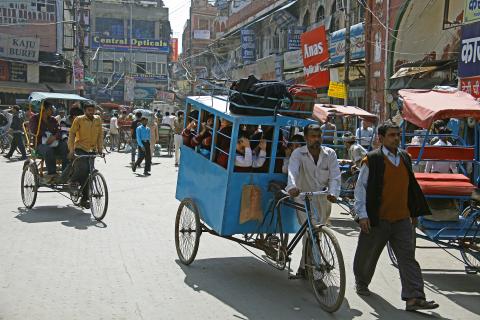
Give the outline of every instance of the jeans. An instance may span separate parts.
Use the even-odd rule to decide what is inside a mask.
[[[25,148],[23,141],[23,134],[18,132],[14,132],[16,133],[13,133],[13,140],[12,140],[10,149],[6,156],[9,157],[11,157],[18,146],[18,148],[19,150],[23,158],[24,157],[25,158],[26,157],[26,153]]]
[[[134,163],[135,163],[136,153],[138,146],[136,139],[132,139],[130,144],[131,146],[131,162]],[[141,157],[145,158],[144,154],[143,156],[143,150],[142,152],[139,148],[139,153],[138,155],[139,159]],[[143,162],[143,159],[142,160]]]
[[[82,192],[82,199],[88,200],[89,196],[89,189],[90,187],[88,183],[85,185],[88,179],[90,172],[90,161],[92,161],[92,170],[94,163],[94,158],[80,158],[74,161],[73,166],[73,172],[72,176],[70,180],[73,182],[77,182],[83,187]],[[97,153],[93,152],[87,152],[81,149],[75,149],[75,154],[80,155],[93,155]]]
[[[62,160],[62,171],[66,168],[68,164],[67,153],[68,155],[68,147],[66,141],[60,140],[57,147],[52,147],[48,145],[42,144],[38,145],[37,150],[39,154],[43,156],[47,169],[47,173],[50,175],[56,173],[56,159],[58,158]]]
[[[145,158],[145,163],[144,172],[150,172],[151,170],[151,155],[150,142],[148,141],[142,141],[144,148],[145,151],[142,151],[139,146],[139,155],[137,160],[135,164],[138,167]]]

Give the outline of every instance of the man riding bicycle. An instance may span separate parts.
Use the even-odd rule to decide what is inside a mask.
[[[78,155],[89,155],[102,154],[103,146],[103,131],[101,117],[95,114],[96,109],[94,104],[89,103],[83,106],[84,114],[75,118],[70,129],[69,137],[68,139],[69,159],[73,159],[75,154]],[[90,172],[89,167],[89,158],[83,157],[74,161],[73,172],[71,179],[72,182],[77,182],[83,187],[82,192],[81,206],[88,209],[90,206],[88,199],[89,199],[89,184],[85,185]]]

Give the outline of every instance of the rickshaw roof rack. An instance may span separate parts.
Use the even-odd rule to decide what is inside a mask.
[[[354,117],[357,117],[364,120],[374,123],[376,123],[379,117],[365,110],[355,106],[349,106],[326,104],[315,104],[313,114],[313,118],[322,122],[326,121],[328,116]]]
[[[69,100],[82,101],[86,101],[84,102],[90,101],[89,99],[82,97],[76,94],[54,93],[46,92],[32,92],[29,97],[28,100],[33,103],[36,102],[40,102],[44,100],[54,99],[61,100]]]
[[[435,120],[440,120],[450,118],[466,118],[471,117],[480,121],[480,102],[476,100],[473,96],[465,92],[458,90],[439,90],[403,89],[398,92],[403,101],[402,117],[407,121],[421,128],[429,128]]]

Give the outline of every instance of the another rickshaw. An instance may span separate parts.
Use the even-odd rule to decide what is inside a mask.
[[[437,162],[449,162],[457,165],[460,173],[432,173],[416,172],[415,175],[434,213],[433,216],[420,217],[418,220],[416,237],[431,241],[443,248],[456,249],[460,251],[467,273],[476,273],[480,271],[480,194],[478,190],[479,164],[479,124],[474,122],[480,120],[480,104],[469,94],[455,90],[446,91],[438,90],[400,90],[399,94],[403,101],[402,116],[404,120],[402,126],[402,147],[411,155],[415,166],[424,161]],[[448,138],[443,134],[433,134],[429,132],[434,121],[452,118],[460,120],[465,124],[473,122],[472,134],[468,140],[466,135],[447,135],[457,141],[457,145],[428,145],[431,137]],[[432,199],[448,199],[457,202],[457,211],[452,217],[438,216],[432,205]],[[406,140],[413,135],[406,132],[407,122],[424,129],[425,134],[421,145],[413,145]],[[388,252],[392,261],[396,266],[396,258],[388,245]],[[462,210],[464,203],[468,204],[466,208]],[[466,125],[463,130],[468,130]]]
[[[94,168],[94,159],[98,156],[94,155],[76,155],[71,164],[71,170],[74,170],[76,161],[81,158],[89,158],[89,175],[87,180],[84,185],[69,182],[69,175],[60,177],[58,181],[44,181],[43,177],[46,170],[43,157],[36,150],[37,137],[39,134],[39,128],[36,133],[30,133],[28,122],[23,124],[25,136],[30,153],[30,158],[24,162],[21,183],[21,190],[22,200],[25,206],[30,210],[35,204],[38,193],[57,192],[70,199],[75,206],[80,206],[80,199],[82,195],[82,190],[89,184],[89,196],[91,213],[95,220],[100,221],[105,217],[108,206],[108,191],[106,181],[102,174]],[[41,121],[44,110],[44,101],[55,102],[61,101],[66,102],[76,102],[83,104],[92,101],[74,94],[67,94],[34,92],[29,96],[30,107],[35,111],[39,112],[39,121]],[[61,169],[57,161],[57,170]],[[40,128],[40,122],[37,127]]]
[[[283,155],[281,151],[283,143],[295,134],[297,130],[315,121],[281,115],[263,116],[234,115],[228,111],[228,100],[226,96],[195,96],[186,98],[185,116],[185,127],[194,135],[201,131],[209,133],[206,144],[211,144],[208,148],[201,144],[197,146],[185,145],[181,146],[181,158],[176,193],[176,197],[180,202],[175,223],[175,243],[179,259],[183,264],[187,265],[193,262],[197,254],[201,234],[206,232],[264,252],[263,260],[279,270],[287,269],[290,275],[291,254],[304,235],[309,234],[305,250],[305,263],[307,275],[320,306],[328,312],[335,312],[342,303],[345,291],[345,269],[342,252],[333,232],[326,225],[313,225],[312,218],[318,213],[310,204],[310,199],[314,196],[326,193],[327,190],[301,193],[304,204],[294,202],[284,190],[287,179],[286,174],[282,172]],[[245,172],[235,167],[236,145],[242,129],[256,128],[261,125],[261,131],[257,131],[259,139],[267,140],[267,150],[266,161],[262,167]],[[306,212],[307,221],[300,227],[296,218],[295,210]],[[296,233],[292,240],[288,241],[290,233]],[[252,149],[258,141],[251,139]],[[326,285],[322,288],[318,286],[319,281]],[[213,126],[208,125],[213,117]]]

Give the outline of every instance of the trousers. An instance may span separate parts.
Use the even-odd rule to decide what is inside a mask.
[[[44,144],[38,145],[37,150],[43,157],[46,165],[48,174],[50,175],[56,173],[56,159],[58,158],[62,160],[62,171],[66,168],[68,164],[67,153],[68,155],[68,147],[66,142],[61,139],[56,147],[52,147],[48,145]]]
[[[136,163],[137,168],[141,163],[144,159],[145,160],[145,164],[144,171],[146,172],[150,172],[151,170],[151,156],[150,142],[148,141],[142,141],[142,142],[144,146],[144,151],[142,151],[139,146],[139,154]]]
[[[390,222],[382,219],[377,226],[372,227],[369,233],[361,232],[359,238],[354,260],[354,266],[353,266],[356,283],[362,286],[368,286],[373,276],[380,255],[387,243],[389,241],[397,259],[402,287],[401,297],[405,301],[412,298],[425,298],[424,285],[421,270],[419,265],[415,258],[415,251],[413,239],[413,228],[410,219],[405,219],[395,222]]]
[[[88,200],[90,187],[88,183],[86,183],[88,179],[90,172],[90,160],[92,163],[92,170],[94,167],[94,159],[90,158],[80,158],[74,161],[73,166],[73,173],[71,179],[71,181],[80,183],[79,184],[83,187],[82,192],[82,197],[84,200]],[[74,152],[78,155],[92,155],[96,152],[87,152],[81,149],[76,148]]]
[[[14,132],[13,134],[13,138],[9,152],[7,154],[8,157],[11,157],[18,146],[18,148],[23,158],[24,157],[25,159],[26,155],[26,152],[23,140],[23,134],[18,132]]]

